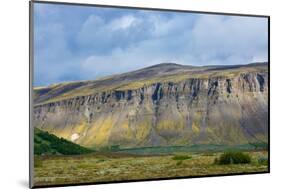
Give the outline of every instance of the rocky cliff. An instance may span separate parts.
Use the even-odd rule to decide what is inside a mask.
[[[267,142],[268,130],[268,66],[266,62],[246,65],[236,66],[213,66],[199,67],[183,66],[175,64],[161,64],[136,71],[92,81],[65,83],[34,89],[34,126],[87,147],[98,147],[116,145],[123,147],[156,146],[193,144],[242,144],[254,142]]]

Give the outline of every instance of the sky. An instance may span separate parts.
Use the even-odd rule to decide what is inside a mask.
[[[45,86],[55,83],[82,80],[92,80],[114,74],[122,73],[161,63],[169,62],[186,65],[223,65],[244,64],[268,61],[268,31],[267,18],[258,17],[232,16],[176,12],[154,11],[149,10],[91,7],[72,5],[50,4],[35,3],[34,10],[34,86]]]

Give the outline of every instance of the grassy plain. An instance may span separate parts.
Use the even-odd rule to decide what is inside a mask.
[[[80,183],[93,183],[113,181],[122,181],[178,177],[199,176],[223,174],[243,173],[266,172],[268,171],[268,165],[259,160],[267,159],[268,155],[267,151],[264,150],[260,151],[249,151],[245,153],[251,156],[252,161],[248,164],[241,164],[219,165],[214,163],[215,159],[219,157],[223,152],[182,152],[170,154],[155,154],[147,155],[133,154],[114,152],[98,152],[89,154],[70,156],[55,155],[49,156],[35,156],[35,161],[34,178],[35,186],[50,185],[58,185]]]

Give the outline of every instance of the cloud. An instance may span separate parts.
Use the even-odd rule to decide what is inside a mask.
[[[138,19],[135,17],[131,15],[125,15],[127,16],[122,16],[121,18],[113,20],[109,25],[110,25],[111,29],[111,30],[115,31],[113,30],[125,30],[131,27],[136,26],[139,24]]]
[[[126,45],[127,49],[124,49],[114,46],[108,54],[96,55],[89,56],[82,64],[83,69],[90,73],[93,71],[94,75],[108,75],[114,73],[118,73],[132,70],[162,62],[175,62],[183,64],[201,65],[226,64],[244,64],[257,61],[267,61],[267,34],[266,19],[263,20],[254,18],[238,17],[230,17],[206,15],[200,15],[190,29],[184,29],[186,20],[181,17],[174,17],[167,19],[161,19],[161,16],[153,16],[139,21],[143,25],[150,26],[149,34],[147,38],[133,43],[134,46]]]
[[[82,48],[87,49],[93,53],[106,53],[111,51],[115,48],[126,48],[131,45],[133,45],[139,41],[145,39],[147,34],[146,32],[147,28],[143,24],[143,19],[134,16],[129,14],[130,15],[125,15],[118,18],[115,18],[108,21],[101,17],[96,15],[90,15],[83,25],[81,29],[77,35],[77,42]]]
[[[208,61],[216,61],[220,64],[239,64],[248,63],[260,57],[260,61],[267,60],[267,20],[263,18],[241,17],[223,17],[215,15],[201,16],[196,23],[192,31],[192,46],[189,47],[202,63],[200,64],[208,64]]]
[[[37,21],[35,25],[35,85],[41,85],[72,80],[83,80],[94,79],[108,75],[129,71],[164,62],[173,62],[190,65],[225,64],[244,64],[257,61],[267,61],[267,20],[263,18],[194,14],[173,13],[169,12],[135,11],[124,9],[102,9],[94,8],[76,7],[69,8],[61,7],[48,12],[49,8],[44,7],[37,10]],[[49,18],[42,17],[43,12],[48,14]]]

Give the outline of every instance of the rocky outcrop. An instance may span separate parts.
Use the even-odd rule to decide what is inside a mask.
[[[243,72],[236,74],[222,74],[218,76],[196,77],[175,81],[153,82],[136,89],[116,90],[106,90],[88,95],[52,102],[35,105],[34,110],[34,126],[87,147],[96,147],[118,145],[124,147],[199,144],[241,144],[253,142],[267,142],[268,130],[268,71]]]

